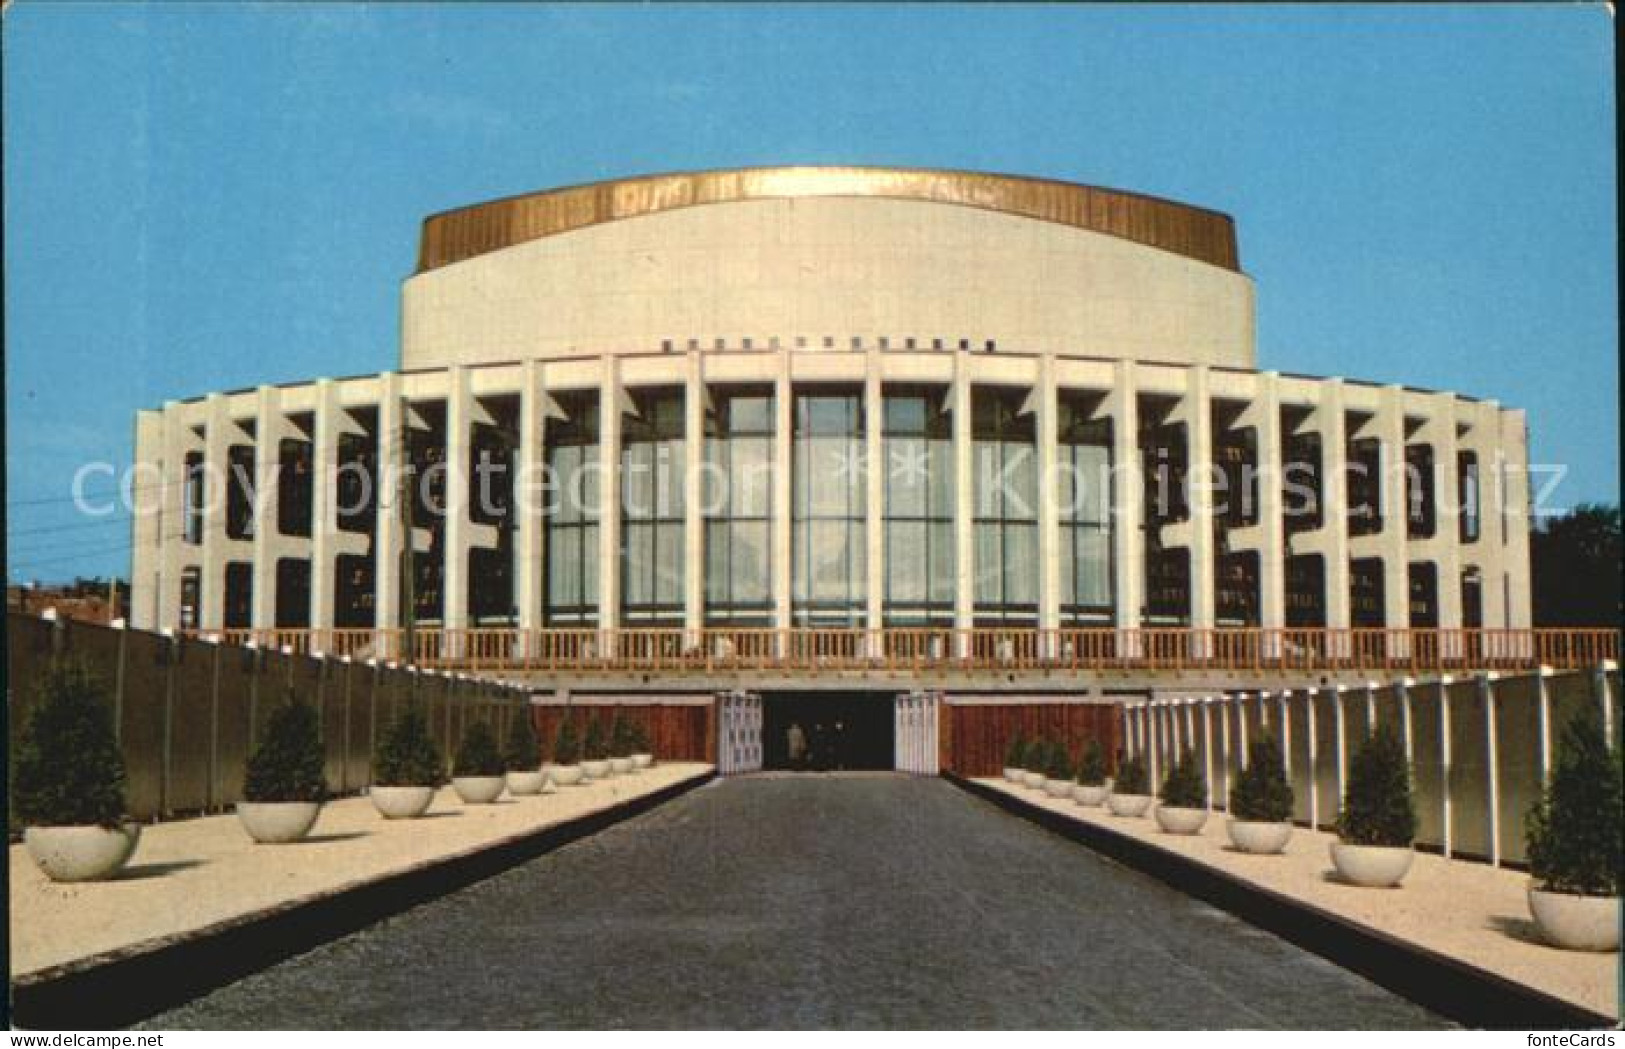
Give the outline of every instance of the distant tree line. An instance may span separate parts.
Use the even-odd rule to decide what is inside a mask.
[[[1531,535],[1532,613],[1536,627],[1620,626],[1625,609],[1622,603],[1621,508],[1603,504],[1580,504],[1566,514],[1549,517],[1537,524]]]

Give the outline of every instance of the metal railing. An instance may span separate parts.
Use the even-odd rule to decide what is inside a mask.
[[[999,671],[1362,671],[1429,673],[1478,670],[1573,669],[1619,660],[1620,634],[1614,629],[1384,629],[986,628],[784,629],[762,628],[583,628],[544,629],[418,627],[410,661],[405,657],[403,630],[230,630],[219,633],[224,643],[472,671],[604,672],[841,671],[922,671],[932,669]]]

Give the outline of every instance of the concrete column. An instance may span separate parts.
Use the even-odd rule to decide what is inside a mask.
[[[1334,630],[1347,630],[1351,625],[1347,514],[1347,438],[1344,387],[1341,379],[1330,379],[1324,385],[1321,405],[1317,412],[1322,437],[1324,514],[1322,531],[1327,535],[1321,549],[1324,557],[1325,571],[1327,626]]]
[[[377,517],[375,581],[375,630],[392,631],[401,626],[401,573],[404,542],[401,512],[402,476],[406,466],[406,427],[402,401],[400,375],[387,371],[378,376],[378,424]],[[377,655],[384,658],[398,658],[401,654],[396,643],[390,640]],[[255,597],[258,608],[259,587],[256,579]],[[256,567],[260,559],[256,551]]]
[[[127,621],[137,629],[152,631],[159,627],[164,549],[175,541],[164,538],[164,415],[160,411],[140,410],[136,416],[134,444],[136,465],[130,484],[124,488],[133,518],[133,537],[130,608],[126,610]]]
[[[1215,623],[1216,583],[1212,483],[1214,461],[1209,369],[1204,364],[1189,368],[1185,411],[1189,464],[1188,496],[1191,528],[1189,551],[1191,568],[1191,626],[1196,631],[1212,630]],[[1192,654],[1199,657],[1209,654],[1208,638],[1197,634]]]
[[[1521,409],[1500,412],[1501,446],[1505,457],[1503,469],[1505,475],[1503,512],[1505,531],[1504,561],[1505,575],[1500,585],[1506,588],[1505,626],[1515,629],[1527,629],[1533,624],[1530,597],[1530,554],[1531,498],[1528,456],[1526,415]],[[1533,655],[1532,645],[1520,654]]]
[[[699,646],[704,623],[705,575],[706,555],[704,542],[703,489],[702,485],[705,450],[705,422],[706,393],[703,356],[696,347],[687,351],[684,403],[684,553],[686,565],[684,579],[684,622],[688,646]]]
[[[792,492],[794,421],[793,389],[790,350],[779,356],[780,368],[775,380],[775,416],[774,467],[772,505],[772,582],[774,606],[774,626],[781,631],[789,630],[792,622]]]
[[[1374,421],[1382,451],[1382,474],[1380,485],[1382,529],[1377,539],[1384,572],[1384,623],[1389,629],[1400,630],[1409,628],[1408,571],[1408,507],[1406,501],[1406,435],[1403,386],[1392,385],[1385,388],[1381,396],[1381,407]]]
[[[1501,860],[1499,799],[1500,795],[1500,781],[1498,763],[1498,732],[1496,722],[1497,697],[1493,683],[1497,675],[1492,672],[1478,674],[1477,681],[1479,694],[1483,701],[1484,721],[1486,791],[1487,795],[1486,804],[1491,865],[1500,866]]]
[[[279,444],[288,426],[280,405],[280,392],[273,386],[261,385],[256,392],[255,471],[256,477],[251,625],[256,631],[272,629],[275,625],[277,561],[283,545],[278,527],[278,510]]]
[[[1318,787],[1318,732],[1317,699],[1321,691],[1313,687],[1304,691],[1304,700],[1306,717],[1305,726],[1307,749],[1309,793],[1309,820],[1311,828],[1320,827]]]
[[[969,655],[969,630],[974,627],[974,611],[976,571],[974,541],[974,478],[972,408],[972,386],[969,369],[969,353],[963,349],[955,352],[951,419],[955,472],[955,552],[956,577],[954,626],[958,634],[959,656]]]
[[[1450,675],[1442,675],[1436,683],[1439,715],[1440,749],[1439,754],[1440,761],[1442,854],[1447,858],[1451,858],[1453,850],[1452,815],[1452,802],[1450,784],[1450,776],[1452,764],[1452,748],[1451,744],[1452,718],[1449,687],[1453,680]]]
[[[461,632],[468,628],[468,576],[471,524],[469,513],[471,502],[470,452],[473,403],[468,369],[461,365],[452,365],[447,372],[445,451],[446,483],[442,578],[442,617],[448,656],[463,652]]]
[[[619,627],[621,561],[620,556],[620,468],[622,417],[623,405],[618,357],[607,353],[602,359],[603,376],[600,393],[599,584],[599,627],[605,631],[612,631]],[[611,653],[610,635],[606,633],[603,652]]]
[[[1439,627],[1444,630],[1458,630],[1462,624],[1460,593],[1461,559],[1457,455],[1459,448],[1456,400],[1453,394],[1442,393],[1432,396],[1432,416],[1422,430],[1434,451],[1436,532],[1434,537],[1418,545],[1422,560],[1430,561],[1437,567]],[[1441,650],[1446,656],[1458,654],[1460,646],[1450,639],[1441,642]]]
[[[1201,716],[1204,766],[1204,781],[1206,788],[1206,809],[1211,812],[1214,806],[1215,785],[1214,776],[1213,730],[1210,697],[1204,697],[1201,702]]]
[[[517,546],[516,580],[519,628],[527,634],[541,627],[545,593],[544,530],[550,502],[560,497],[556,487],[546,485],[545,435],[547,416],[547,398],[542,362],[531,358],[521,365],[520,430],[516,462],[518,481],[515,490],[517,509],[515,542]]]
[[[1478,456],[1480,532],[1478,541],[1463,547],[1463,562],[1479,569],[1481,595],[1482,629],[1495,629],[1505,626],[1507,619],[1506,553],[1507,523],[1503,509],[1508,491],[1499,404],[1494,399],[1462,405],[1464,412],[1472,421],[1467,444]],[[1499,654],[1495,639],[1485,639],[1485,654]]]
[[[312,445],[313,505],[310,553],[311,577],[309,620],[315,631],[331,631],[335,617],[337,518],[335,501],[339,438],[343,430],[343,412],[339,404],[339,388],[332,380],[323,378],[315,383],[316,405]],[[317,634],[314,651],[327,651],[329,646],[325,634]]]
[[[1114,383],[1111,397],[1113,420],[1113,490],[1112,494],[1114,558],[1115,622],[1120,631],[1139,630],[1144,599],[1144,537],[1141,530],[1143,513],[1142,467],[1138,441],[1138,387],[1134,361],[1119,361],[1114,366]],[[1119,656],[1136,656],[1140,650],[1138,637],[1119,637]]]
[[[866,609],[865,625],[870,633],[870,656],[876,658],[882,656],[880,634],[883,622],[884,576],[884,495],[888,465],[885,458],[883,440],[883,409],[882,364],[878,347],[872,344],[865,353],[864,412],[865,485]]]
[[[227,450],[236,429],[230,417],[229,400],[224,394],[214,393],[206,397],[205,412],[203,515],[199,629],[216,633],[223,628],[224,578],[226,558],[226,508],[229,467]]]
[[[1036,429],[1038,452],[1038,528],[1039,582],[1038,624],[1043,642],[1042,654],[1053,657],[1059,650],[1054,633],[1060,626],[1060,598],[1061,588],[1059,546],[1060,535],[1057,468],[1058,456],[1058,397],[1055,356],[1048,351],[1039,359],[1039,380],[1036,392]]]

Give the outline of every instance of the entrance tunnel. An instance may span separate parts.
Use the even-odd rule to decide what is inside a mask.
[[[888,770],[895,768],[895,692],[768,692],[763,695],[762,748],[763,767],[768,770],[821,772],[826,771]]]

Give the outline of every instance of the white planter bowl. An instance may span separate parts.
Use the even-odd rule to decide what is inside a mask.
[[[454,776],[452,780],[453,789],[464,804],[487,804],[495,801],[502,793],[505,785],[504,776]]]
[[[25,844],[33,860],[51,880],[59,882],[81,882],[108,878],[122,868],[132,855],[139,840],[140,828],[138,824],[128,823],[111,829],[94,825],[27,828],[24,835]]]
[[[1330,849],[1334,866],[1341,877],[1352,884],[1366,887],[1385,888],[1398,886],[1412,865],[1415,854],[1412,847],[1385,847],[1352,845],[1338,841],[1331,844]]]
[[[236,809],[240,822],[249,835],[258,843],[291,843],[304,839],[317,820],[321,806],[316,802],[238,802]]]
[[[1228,821],[1227,828],[1230,839],[1235,848],[1241,852],[1264,855],[1282,853],[1292,834],[1291,822],[1273,822],[1244,820],[1232,818]]]
[[[1088,807],[1099,807],[1104,803],[1109,793],[1108,789],[1103,785],[1087,785],[1077,782],[1073,786],[1072,795],[1074,800],[1077,804]]]
[[[1007,781],[1014,784],[1020,784],[1023,773],[1021,769],[1007,767],[1002,769],[1003,778]]]
[[[580,784],[584,778],[584,771],[581,765],[577,764],[563,765],[552,764],[545,767],[544,772],[557,786],[567,786]]]
[[[633,770],[634,766],[631,757],[618,757],[610,759],[611,773],[617,775],[630,774]]]
[[[581,763],[581,767],[586,778],[591,779],[602,779],[608,777],[611,773],[611,763],[607,760],[586,760]]]
[[[1182,835],[1195,835],[1202,829],[1208,818],[1207,809],[1162,805],[1158,805],[1155,815],[1160,828],[1166,833]]]
[[[634,770],[642,770],[651,767],[654,759],[653,753],[638,753],[631,756]]]
[[[398,786],[374,785],[369,788],[368,794],[378,812],[387,819],[407,819],[421,817],[432,804],[435,788],[430,786]]]
[[[504,776],[505,785],[509,793],[516,796],[524,796],[540,794],[545,782],[546,774],[539,770],[507,771]]]
[[[1106,799],[1107,808],[1113,815],[1121,817],[1142,817],[1154,801],[1152,794],[1124,794],[1113,792]]]
[[[1621,901],[1617,896],[1586,896],[1545,891],[1531,885],[1528,890],[1529,907],[1536,926],[1542,937],[1553,946],[1569,950],[1597,952],[1619,951],[1620,945]]]
[[[1070,798],[1074,784],[1070,780],[1046,778],[1043,785],[1043,789],[1048,796],[1055,798]]]
[[[1033,789],[1040,789],[1044,782],[1045,778],[1042,773],[1028,770],[1023,770],[1021,774],[1021,782],[1023,786]]]

